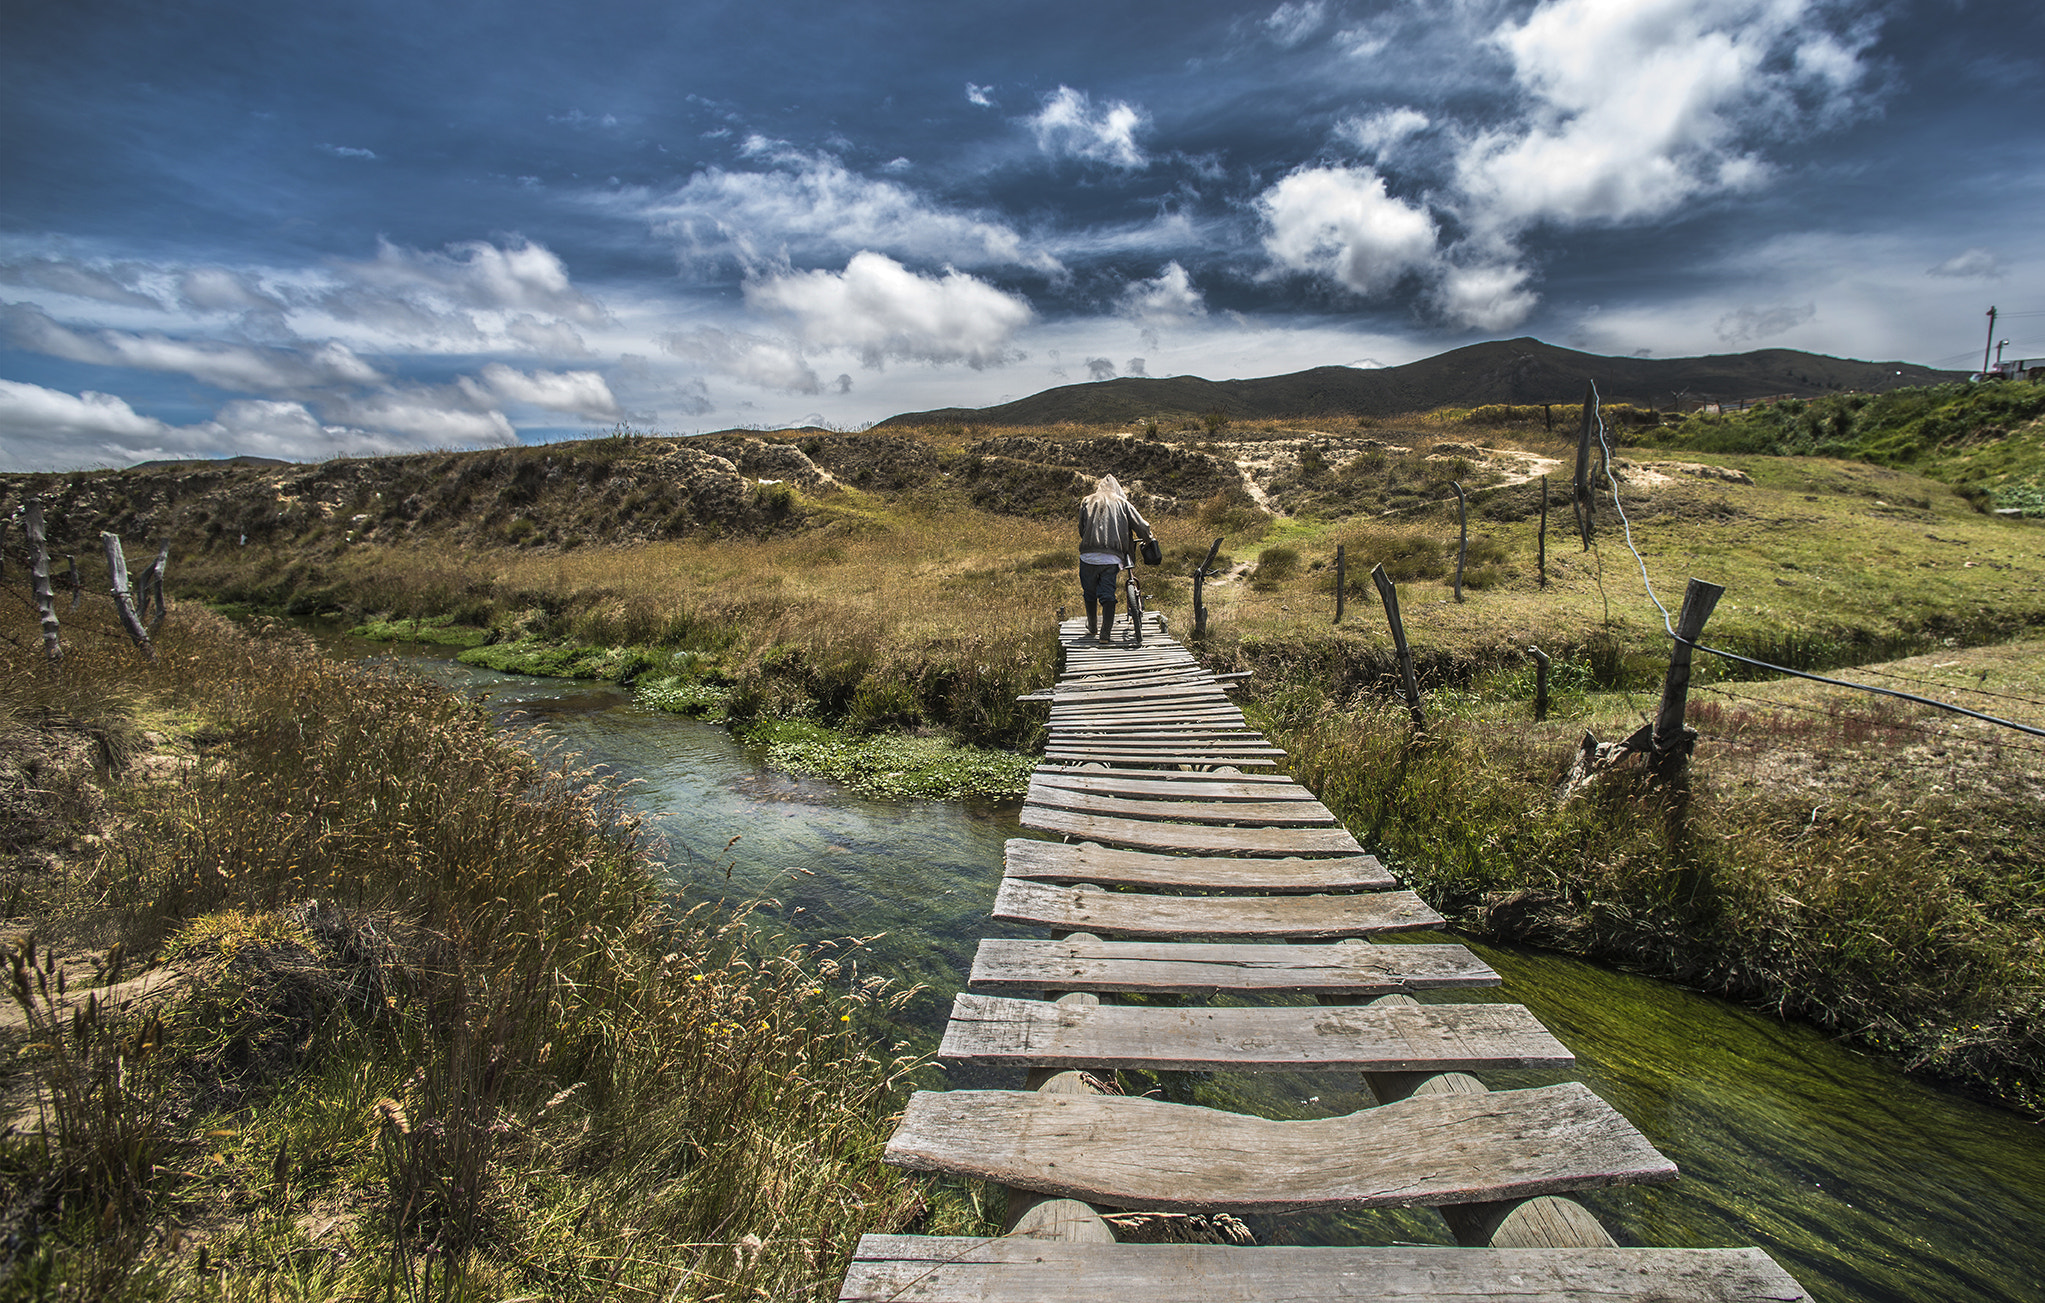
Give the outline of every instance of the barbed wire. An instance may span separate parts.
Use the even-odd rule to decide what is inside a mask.
[[[1947,684],[1931,679],[1911,676],[1872,667],[1859,667],[1859,672],[1937,687],[1947,690],[1958,691],[2026,704],[2045,708],[2045,701],[2013,694],[1997,692],[1983,688],[1954,684]]]
[[[1846,717],[1831,709],[1735,692],[1717,686],[1692,684],[1694,690],[1772,710],[1780,710],[1820,716],[1838,724]],[[1870,728],[1913,733],[1937,741],[1952,741],[1953,735],[1915,722],[1864,718]],[[2045,756],[2045,748],[2033,747],[2020,743],[1991,738],[1986,743],[1998,749]]]
[[[1956,704],[1897,690],[1832,678],[1744,656],[1683,638],[1675,632],[1672,618],[1656,593],[1644,558],[1633,541],[1630,525],[1619,496],[1618,483],[1611,467],[1612,456],[1601,408],[1601,400],[1594,382],[1590,386],[1592,411],[1603,456],[1602,466],[1611,489],[1612,501],[1621,521],[1625,542],[1638,564],[1647,594],[1663,618],[1665,630],[1672,639],[1718,658],[1783,675],[1843,688],[1910,701],[2045,739],[2045,729],[1977,711]]]

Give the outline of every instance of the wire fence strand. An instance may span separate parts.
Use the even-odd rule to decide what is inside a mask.
[[[1660,613],[1669,638],[1721,659],[1778,674],[1834,686],[1908,701],[2004,727],[2045,739],[2045,728],[2039,728],[1944,701],[1907,692],[1823,676],[1748,657],[1681,638],[1673,628],[1672,617],[1655,592],[1645,559],[1634,543],[1628,518],[1621,503],[1598,392],[1593,382],[1591,389],[1593,414],[1603,459],[1603,467],[1616,511],[1621,521],[1625,542],[1637,562],[1648,597]]]

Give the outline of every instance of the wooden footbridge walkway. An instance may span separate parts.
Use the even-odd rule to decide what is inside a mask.
[[[1043,926],[1055,940],[984,939],[941,1042],[945,1060],[1023,1066],[1027,1089],[916,1092],[885,1154],[894,1165],[995,1181],[1009,1187],[1009,1233],[999,1238],[865,1236],[839,1295],[844,1303],[1150,1303],[1154,1301],[1477,1300],[1689,1303],[1804,1299],[1804,1291],[1760,1249],[1623,1248],[1568,1191],[1675,1178],[1676,1168],[1617,1112],[1579,1082],[1492,1092],[1473,1074],[1489,1068],[1568,1068],[1574,1059],[1522,1005],[1419,1003],[1410,992],[1498,984],[1498,976],[1462,945],[1371,945],[1376,933],[1437,926],[1442,920],[1361,848],[1311,792],[1274,772],[1284,754],[1247,725],[1224,688],[1152,619],[1140,649],[1093,646],[1076,621],[1060,627],[1066,662],[1050,701],[1051,740],[1029,788],[1022,824],[1063,840],[1011,839],[994,917]],[[1208,1244],[1120,1244],[1096,1209],[1237,1214],[1436,1205],[1459,1246],[1258,1247]],[[1360,1072],[1376,1105],[1345,1116],[1289,1122],[1098,1091],[1089,1075],[1115,1069]],[[1172,1007],[1104,1003],[1123,991],[1191,996]],[[1243,1004],[1243,998],[1305,994],[1318,1004]]]

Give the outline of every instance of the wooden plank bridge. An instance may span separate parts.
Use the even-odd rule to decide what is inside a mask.
[[[1284,754],[1247,725],[1215,677],[1150,619],[1140,648],[1095,646],[1076,621],[1061,626],[1064,670],[1050,693],[1051,737],[1021,814],[1024,827],[1064,840],[1011,839],[994,917],[1044,926],[1054,939],[984,939],[939,1049],[944,1060],[1023,1066],[1027,1089],[916,1092],[885,1154],[896,1166],[994,1181],[1008,1186],[1009,1232],[1000,1238],[865,1236],[842,1287],[842,1303],[1034,1303],[1173,1300],[1478,1300],[1690,1303],[1804,1299],[1799,1285],[1760,1249],[1623,1248],[1570,1191],[1675,1178],[1677,1170],[1624,1118],[1581,1083],[1491,1092],[1473,1073],[1500,1068],[1569,1068],[1574,1058],[1522,1005],[1419,1003],[1412,992],[1498,984],[1498,976],[1462,945],[1372,945],[1377,933],[1438,926],[1443,920],[1364,851],[1311,792],[1274,772]],[[1387,1206],[1439,1206],[1458,1246],[1267,1247],[1120,1243],[1096,1209],[1194,1213],[1257,1213]],[[1344,1116],[1288,1121],[1100,1092],[1093,1074],[1117,1069],[1359,1072],[1375,1105]],[[1123,993],[1174,993],[1174,1007],[1104,1003]],[[1248,1004],[1244,999],[1307,994],[1318,1003]]]

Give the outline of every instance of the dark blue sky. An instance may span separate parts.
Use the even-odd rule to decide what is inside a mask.
[[[1666,356],[1772,347],[1975,366],[1993,303],[2013,355],[2045,354],[2037,217],[2045,188],[2045,22],[2034,5],[1777,0],[1452,0],[1446,3],[929,4],[157,4],[5,1],[0,99],[0,466],[64,467],[247,450],[296,457],[553,438],[620,423],[669,431],[814,420],[851,427],[909,408],[988,402],[1115,374],[1251,376],[1335,363],[1397,364],[1478,339],[1525,334],[1596,352]]]

